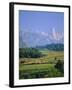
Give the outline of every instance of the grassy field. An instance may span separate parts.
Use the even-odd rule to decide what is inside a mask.
[[[46,49],[42,50],[39,51],[41,52],[45,55],[39,58],[20,58],[19,62],[20,60],[19,65],[19,79],[24,79],[39,78],[43,78],[58,77],[63,77],[64,75],[64,73],[59,71],[59,70],[55,68],[55,64],[56,64],[58,60],[62,60],[63,62],[64,58],[64,52],[62,51],[50,51]]]

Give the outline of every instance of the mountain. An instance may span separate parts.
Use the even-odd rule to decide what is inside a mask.
[[[20,31],[19,36],[19,46],[20,48],[29,47],[43,46],[44,46],[48,44],[57,43],[64,43],[64,40],[63,33],[57,32],[55,30],[54,28],[52,31],[52,33],[41,31],[43,32],[35,31],[36,32],[28,31],[27,32],[25,31],[26,32]]]

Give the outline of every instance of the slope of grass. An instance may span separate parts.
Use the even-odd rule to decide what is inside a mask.
[[[40,52],[41,52],[45,55],[39,58],[20,58],[20,62],[22,62],[24,64],[33,64],[36,63],[34,64],[38,63],[36,64],[40,63],[38,64],[43,63],[49,63],[47,64],[52,63],[56,63],[58,59],[59,60],[63,60],[64,59],[64,55],[63,51],[51,51],[44,49],[46,50],[40,50]],[[55,58],[56,58],[56,59],[55,60]]]

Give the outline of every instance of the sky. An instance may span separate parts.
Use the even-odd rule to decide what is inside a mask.
[[[25,43],[29,43],[32,39],[28,39],[28,36],[27,38],[25,37],[24,36],[26,32],[27,36],[32,34],[35,33],[43,36],[42,39],[43,39],[44,36],[44,39],[47,38],[45,39],[47,40],[43,40],[43,42],[41,42],[41,45],[44,41],[45,44],[48,44],[46,43],[48,38],[48,42],[53,42],[51,43],[56,42],[63,42],[64,37],[63,39],[64,29],[64,13],[62,12],[53,12],[39,11],[32,11],[20,10],[19,13],[19,28],[20,32],[22,32],[23,37],[22,35],[23,40],[24,38],[28,40],[26,40],[27,42]],[[40,36],[40,41],[38,43],[41,41],[41,38]],[[28,31],[28,35],[27,33]]]

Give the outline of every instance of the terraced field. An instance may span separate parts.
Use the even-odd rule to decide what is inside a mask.
[[[59,71],[56,67],[55,69],[55,64],[56,64],[58,60],[62,60],[63,62],[64,58],[64,52],[62,51],[50,51],[46,49],[42,50],[39,51],[41,52],[45,55],[39,58],[20,58],[19,67],[19,79],[27,79],[40,78],[44,78],[59,77],[63,77],[64,75],[64,73]]]

